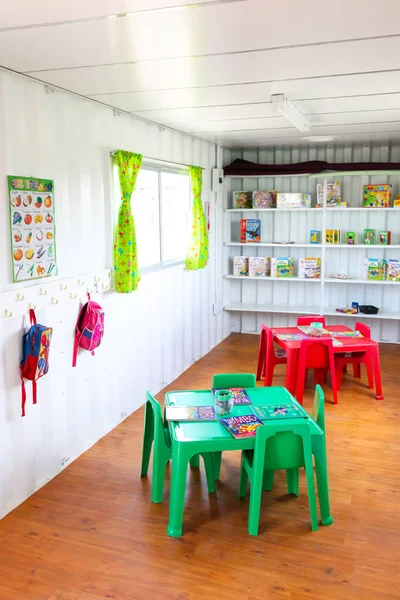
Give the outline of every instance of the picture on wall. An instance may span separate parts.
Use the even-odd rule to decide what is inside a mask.
[[[53,276],[57,275],[55,218],[54,203],[54,184],[53,180],[16,176],[8,176],[8,183],[10,214],[12,262],[13,268],[13,281],[17,282]]]

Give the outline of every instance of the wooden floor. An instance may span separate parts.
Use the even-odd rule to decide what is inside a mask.
[[[367,388],[365,374],[361,382],[345,375],[337,406],[331,405],[331,393],[327,390],[326,421],[333,525],[311,533],[307,500],[303,477],[299,499],[286,495],[284,473],[277,474],[274,492],[264,492],[259,537],[247,535],[248,500],[237,500],[239,453],[224,453],[222,470],[216,493],[208,497],[203,469],[190,471],[188,479],[183,538],[167,538],[169,475],[168,471],[163,504],[155,505],[150,503],[151,479],[139,479],[143,416],[141,408],[58,476],[0,522],[0,600],[91,600],[108,599],[267,600],[271,599],[324,600],[340,599],[399,600],[400,493],[399,402],[399,346],[383,345],[381,351],[385,400],[379,403]],[[167,389],[210,388],[213,372],[255,371],[257,337],[234,334],[187,371]],[[274,383],[283,384],[283,370],[279,366]],[[311,407],[312,393],[310,388],[305,398],[306,409]]]

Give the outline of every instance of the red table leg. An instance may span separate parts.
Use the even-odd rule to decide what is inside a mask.
[[[381,376],[380,366],[379,347],[376,343],[371,350],[373,358],[374,374],[376,390],[376,396],[378,400],[383,400],[384,398],[382,389]]]
[[[287,357],[287,365],[285,382],[285,386],[292,395],[295,395],[296,391],[297,374],[298,366],[298,357],[299,351],[295,349],[290,350],[286,347]]]

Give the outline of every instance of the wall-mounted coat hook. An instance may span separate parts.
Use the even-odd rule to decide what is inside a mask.
[[[19,301],[23,301],[24,299],[24,294],[18,293],[16,295],[16,300]]]
[[[43,288],[40,288],[39,293],[39,295],[44,296],[47,294],[47,290]]]
[[[85,285],[84,284],[84,281],[83,281],[79,279],[78,281],[78,285],[81,286]]]
[[[87,288],[86,291],[87,294],[92,294],[93,292],[94,291],[90,288]]]
[[[60,284],[60,289],[61,291],[65,291],[67,288],[67,284]]]
[[[58,298],[52,297],[51,300],[51,304],[56,305],[54,304],[58,304]]]
[[[12,316],[12,311],[10,311],[6,309],[4,309],[4,317],[7,318],[11,318]]]
[[[108,288],[108,286],[106,284],[102,283],[102,290],[107,290]]]
[[[74,293],[70,293],[69,298],[70,296],[71,301],[72,300],[76,299],[77,295]]]
[[[100,281],[100,277],[95,275],[94,278],[94,282],[98,283]]]
[[[32,310],[36,310],[36,305],[32,305],[30,302],[28,305],[28,308]]]

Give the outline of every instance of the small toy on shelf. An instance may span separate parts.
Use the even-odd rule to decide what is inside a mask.
[[[256,243],[260,242],[261,238],[261,221],[258,219],[241,219],[241,243]]]
[[[391,241],[391,232],[389,231],[379,231],[378,234],[378,243],[381,245],[390,245]]]
[[[277,193],[277,208],[311,208],[311,193]]]
[[[359,307],[359,303],[357,302],[352,302],[352,309],[355,309],[358,314]]]
[[[233,208],[239,209],[252,208],[252,199],[253,193],[244,191],[232,191],[232,200]]]
[[[321,259],[317,257],[318,258],[299,258],[299,278],[310,279],[319,279],[321,276]]]
[[[326,232],[326,243],[329,244],[339,244],[340,242],[340,231],[336,229],[327,229]]]
[[[390,206],[392,190],[392,184],[380,184],[376,185],[370,184],[372,185],[363,185],[363,207],[372,208],[386,208]]]
[[[276,208],[276,202],[277,192],[270,190],[268,191],[254,191],[252,195],[252,208]]]
[[[375,243],[375,230],[371,229],[364,229],[364,244],[370,245],[374,245]]]
[[[320,244],[320,238],[321,240],[320,232],[319,230],[310,230],[310,244]]]
[[[358,312],[358,310],[354,308],[336,308],[335,310],[340,313],[347,314],[357,314]]]
[[[341,202],[341,187],[339,182],[327,182],[327,195],[326,206],[334,206]],[[323,205],[324,189],[324,184],[317,184],[317,205],[321,206]]]
[[[241,276],[248,275],[249,271],[249,259],[248,257],[236,256],[238,257],[234,257],[234,267],[233,272],[235,276]]]
[[[394,200],[393,206],[396,207],[400,207],[400,194],[398,194]]]
[[[399,282],[400,280],[400,260],[394,259],[389,259],[388,264],[387,279],[390,281],[395,281]]]
[[[356,236],[355,232],[347,232],[346,235],[346,239],[347,245],[355,245],[356,243]]]
[[[281,257],[277,258],[271,258],[271,277],[282,278],[289,278],[294,276],[294,259],[290,257]]]
[[[349,279],[349,276],[346,274],[342,274],[340,273],[336,274],[332,273],[327,276],[330,278],[336,279],[340,279],[344,280]]]
[[[248,273],[250,277],[259,276],[270,276],[271,270],[271,261],[270,257],[249,257],[249,268]]]
[[[364,278],[370,280],[377,280],[382,281],[386,279],[387,269],[387,260],[383,259],[371,258],[365,258],[364,265]]]

